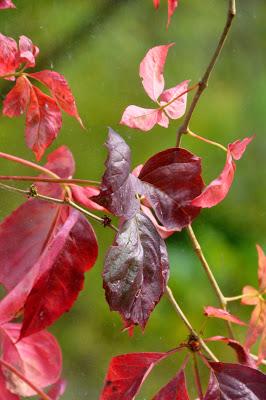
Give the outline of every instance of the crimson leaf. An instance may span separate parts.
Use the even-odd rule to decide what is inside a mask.
[[[171,380],[154,396],[153,400],[189,400],[189,398],[186,386],[185,375],[183,369],[178,372],[178,374]]]
[[[215,362],[211,362],[210,365],[213,371],[218,382],[220,391],[220,395],[219,400],[237,400],[241,399],[260,400],[265,400],[266,386],[266,375],[261,372],[257,370],[240,364],[236,364]]]
[[[105,291],[107,300],[110,306],[111,310],[119,311],[125,322],[126,326],[139,325],[144,329],[150,314],[164,293],[168,277],[168,271],[169,267],[166,247],[164,242],[160,237],[154,226],[148,217],[142,213],[137,213],[135,217],[127,221],[121,226],[113,244],[106,255],[103,277]]]
[[[112,359],[106,376],[103,390],[100,397],[100,400],[134,400],[139,391],[141,386],[148,375],[151,371],[155,364],[168,356],[168,353],[134,353],[130,354],[126,354],[117,356]]]

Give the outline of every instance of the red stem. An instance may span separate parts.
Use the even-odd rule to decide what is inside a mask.
[[[40,399],[47,400],[52,400],[47,394],[37,387],[29,380],[23,374],[10,364],[2,359],[0,359],[0,364],[13,373],[22,380],[42,398]]]

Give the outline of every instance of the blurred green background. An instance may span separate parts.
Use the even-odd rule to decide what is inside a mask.
[[[165,69],[166,88],[188,79],[197,82],[205,68],[224,24],[227,4],[227,0],[204,0],[182,1],[172,20],[170,27],[166,32],[167,9],[165,0],[157,12],[153,9],[152,0],[62,0],[28,1],[14,0],[18,10],[1,11],[0,16],[1,33],[16,38],[23,34],[28,36],[41,48],[36,70],[50,68],[64,74],[70,84],[87,131],[82,130],[76,121],[65,115],[62,131],[50,150],[62,144],[68,145],[76,158],[76,178],[100,179],[106,154],[103,144],[106,138],[108,125],[118,131],[131,146],[134,166],[144,161],[154,153],[174,145],[177,128],[182,121],[171,122],[168,130],[159,127],[146,134],[118,125],[123,111],[130,104],[153,107],[142,87],[138,74],[139,62],[150,47],[175,41],[176,45],[170,50]],[[257,285],[257,260],[255,244],[260,243],[265,249],[265,161],[266,145],[265,138],[266,80],[266,2],[259,0],[243,0],[238,2],[238,14],[227,44],[191,122],[191,128],[197,133],[225,144],[255,133],[256,137],[237,167],[235,182],[226,200],[214,209],[203,211],[193,225],[204,251],[225,294],[231,296],[240,294],[244,284]],[[68,389],[62,399],[97,399],[110,358],[116,354],[137,351],[163,351],[174,347],[186,338],[187,332],[166,299],[162,300],[151,317],[144,335],[137,328],[132,338],[121,331],[122,324],[119,316],[109,311],[102,288],[101,275],[105,251],[112,242],[113,232],[94,225],[100,244],[100,254],[96,267],[87,275],[85,288],[72,310],[61,318],[52,328],[62,347],[64,358],[64,375],[68,381]],[[198,261],[194,255],[185,231],[167,240],[171,264],[170,284],[178,300],[195,327],[200,329],[204,321],[202,310],[203,305],[218,305]],[[2,116],[0,123],[0,150],[32,160],[33,156],[24,143],[24,117],[11,120]],[[204,177],[207,183],[218,175],[224,164],[224,153],[218,149],[185,136],[181,144],[203,158]],[[152,373],[138,399],[147,399],[174,374],[183,357],[179,355],[164,363]],[[4,217],[23,200],[18,196],[0,190],[0,218]],[[0,159],[1,174],[17,175],[32,172]],[[211,321],[205,326],[204,335],[226,334],[223,321]],[[251,308],[232,304],[231,311],[247,319]],[[12,84],[1,81],[1,95],[3,99]],[[223,347],[217,346],[216,353],[230,359]],[[236,337],[243,340],[244,330],[236,327]]]

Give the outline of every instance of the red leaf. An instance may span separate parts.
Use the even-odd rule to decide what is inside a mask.
[[[235,340],[221,336],[215,336],[204,340],[207,341],[220,341],[225,343],[231,347],[236,353],[238,360],[239,363],[256,369],[257,368],[256,363],[252,357],[250,356],[249,352],[247,352],[241,344]]]
[[[5,287],[9,291],[15,287],[24,277],[27,272],[33,267],[49,242],[65,220],[68,208],[49,203],[35,199],[30,199],[19,207],[0,224],[0,281]],[[72,154],[64,145],[53,152],[48,157],[48,161],[45,166],[49,170],[55,173],[62,178],[69,178],[73,175],[75,166]],[[42,183],[37,185],[38,192],[42,194],[58,198],[62,198],[63,194],[61,187],[57,184],[52,184]],[[14,242],[17,244],[14,249]]]
[[[135,217],[127,221],[121,226],[113,244],[110,248],[106,256],[103,277],[105,291],[107,300],[110,306],[111,310],[119,311],[123,318],[127,327],[134,325],[139,325],[144,329],[150,315],[156,305],[159,301],[164,292],[168,278],[168,269],[169,269],[167,252],[165,244],[158,234],[151,221],[143,213],[138,213]]]
[[[24,307],[24,316],[23,325],[21,331],[21,337],[25,337],[41,330],[50,325],[65,312],[70,310],[80,291],[82,290],[84,281],[84,272],[88,271],[94,264],[97,258],[98,252],[97,240],[94,232],[91,226],[83,215],[75,211],[71,211],[69,217],[47,249],[43,254],[38,264],[40,273],[27,297]]]
[[[18,51],[17,44],[15,40],[0,33],[0,77],[3,75],[10,74],[14,73],[18,65],[17,66],[17,61]],[[14,80],[14,78],[11,79]]]
[[[56,382],[60,376],[62,368],[62,357],[60,348],[54,337],[48,332],[42,331],[32,335],[17,342],[20,332],[21,324],[8,323],[2,326],[1,331],[2,358],[21,372],[27,378],[40,388],[44,388]],[[32,396],[37,393],[21,380],[13,373],[2,367],[5,376],[8,389],[13,393],[22,396]]]
[[[30,92],[31,90],[29,81],[23,75],[16,80],[16,84],[9,92],[6,97],[3,103],[3,114],[11,118],[17,116],[19,116],[25,112],[27,108],[30,98]]]
[[[219,176],[207,186],[199,196],[192,200],[191,204],[197,207],[205,208],[209,208],[214,206],[221,202],[227,195],[232,184],[236,167],[230,152],[228,150],[227,156],[226,163],[222,172]]]
[[[163,91],[164,87],[164,79],[163,74],[164,66],[169,48],[175,44],[173,43],[167,45],[157,46],[150,49],[145,56],[141,62],[139,72],[142,82],[144,88],[146,92],[152,100],[156,101]]]
[[[141,386],[156,363],[167,357],[169,353],[134,353],[117,356],[111,360],[105,380],[104,387],[99,400],[134,400],[139,391]]]
[[[125,125],[132,128],[136,128],[146,132],[152,129],[156,123],[161,124],[165,127],[169,126],[168,125],[168,119],[166,115],[162,116],[163,112],[158,109],[148,109],[139,107],[134,105],[129,105],[126,109],[123,114],[120,123],[121,125]]]
[[[160,0],[153,0],[154,6],[156,8],[158,8],[160,3]]]
[[[139,210],[139,202],[136,198],[136,178],[130,173],[131,169],[131,152],[129,147],[123,139],[114,131],[110,127],[106,146],[108,149],[108,157],[105,163],[106,169],[102,179],[100,190],[100,194],[91,198],[91,200],[106,208],[115,215],[119,216],[123,216],[128,219],[133,217],[135,213]]]
[[[164,109],[168,116],[172,119],[176,119],[180,118],[184,115],[186,108],[187,97],[187,93],[186,93],[182,95],[182,93],[186,92],[188,88],[189,80],[187,80],[183,82],[172,88],[166,90],[161,94],[160,99],[160,103],[162,106],[172,101],[173,102],[166,107]],[[174,102],[173,100],[176,98],[177,98]]]
[[[28,147],[35,153],[37,160],[40,160],[46,148],[50,146],[60,130],[62,125],[62,119],[61,112],[55,100],[43,93],[35,86],[31,86],[30,102],[27,110],[26,119],[26,142]]]
[[[235,160],[239,160],[241,158],[245,151],[248,144],[254,139],[255,135],[251,136],[253,137],[249,137],[242,139],[244,140],[238,140],[228,145],[228,149]]]
[[[153,214],[150,208],[147,207],[142,204],[141,207],[142,212],[147,215],[157,230],[162,239],[166,239],[170,236],[175,232],[175,230],[171,230],[166,228],[162,225],[159,224]]]
[[[59,400],[60,397],[64,394],[67,384],[67,383],[65,380],[61,379],[59,379],[51,388],[48,393],[50,399],[55,400]]]
[[[0,9],[15,8],[16,8],[12,1],[10,0],[0,0]]]
[[[186,386],[185,375],[183,370],[182,370],[178,372],[178,373],[172,380],[167,383],[167,385],[162,388],[153,398],[153,400],[189,400],[189,397]]]
[[[207,317],[211,317],[220,318],[231,322],[239,325],[246,326],[246,323],[243,322],[239,319],[228,312],[224,310],[216,308],[211,306],[206,306],[208,307],[204,307],[204,313]]]
[[[186,150],[179,148],[170,148],[154,155],[145,163],[139,175],[140,184],[138,187],[138,191],[147,198],[149,203],[154,210],[157,218],[167,229],[179,231],[192,222],[192,220],[199,214],[200,209],[190,205],[191,200],[199,194],[203,187],[203,182],[201,176],[201,159]]]
[[[176,8],[178,7],[179,1],[180,0],[168,0],[168,18],[167,27],[168,29],[171,20],[171,16],[172,17],[174,13]]]
[[[255,343],[260,335],[262,335],[266,325],[266,303],[263,301],[259,301],[258,303],[253,310],[249,324],[248,330],[246,338],[245,346],[248,350]]]
[[[25,63],[25,68],[34,67],[35,65],[35,59],[38,55],[39,53],[39,49],[37,46],[33,45],[32,41],[27,37],[23,35],[24,36],[20,36],[19,41],[19,58],[18,62],[21,63]]]
[[[221,202],[225,198],[228,193],[231,186],[233,182],[236,166],[233,159],[238,160],[241,158],[247,146],[251,141],[253,137],[249,138],[246,138],[241,141],[237,141],[233,143],[228,145],[227,157],[226,162],[224,168],[219,177],[210,183],[199,196],[192,200],[191,204],[197,207],[205,208],[209,208],[214,206]]]
[[[262,249],[259,245],[256,245],[257,250],[258,254],[258,275],[259,287],[261,292],[264,292],[266,288],[266,257]]]
[[[75,117],[83,127],[83,124],[78,112],[74,97],[68,84],[64,76],[54,71],[46,70],[30,74],[30,77],[34,78],[48,87],[51,93],[55,98],[58,103],[63,110],[70,115]]]
[[[265,400],[266,386],[266,375],[259,371],[243,365],[239,364],[222,363],[216,362],[218,363],[211,362],[210,365],[213,370],[219,385],[220,393],[220,400],[225,400],[229,399],[231,400],[248,399]]]

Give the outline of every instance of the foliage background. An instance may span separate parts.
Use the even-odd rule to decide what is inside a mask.
[[[210,57],[224,23],[227,4],[227,0],[182,1],[166,32],[166,2],[162,1],[161,9],[155,13],[151,0],[75,0],[20,1],[16,0],[17,10],[2,11],[0,15],[1,32],[15,38],[22,34],[29,36],[41,51],[36,69],[53,68],[66,76],[76,97],[79,110],[88,131],[83,131],[74,120],[65,115],[63,128],[52,149],[62,144],[68,145],[76,158],[77,178],[100,179],[106,154],[103,144],[106,138],[107,126],[111,126],[125,138],[132,148],[134,165],[141,163],[157,151],[174,145],[177,127],[182,121],[172,122],[169,129],[157,128],[147,134],[119,126],[118,122],[125,107],[130,104],[151,105],[142,88],[138,73],[139,62],[150,47],[175,41],[176,45],[170,50],[165,71],[167,88],[187,78],[198,82]],[[238,14],[228,42],[211,79],[210,87],[203,95],[190,126],[195,132],[224,144],[255,133],[256,138],[238,164],[235,182],[227,199],[214,209],[203,211],[194,225],[202,246],[222,288],[227,295],[238,295],[246,282],[255,286],[257,261],[255,243],[265,246],[265,156],[266,146],[264,138],[265,131],[266,85],[265,73],[266,61],[266,27],[265,23],[266,3],[260,0],[238,2]],[[136,351],[163,351],[173,347],[186,338],[187,332],[164,298],[152,315],[144,335],[137,330],[133,338],[121,332],[121,322],[119,316],[109,311],[104,299],[100,275],[105,251],[112,241],[113,233],[95,225],[100,244],[100,255],[96,266],[87,276],[85,288],[72,311],[61,318],[52,329],[61,344],[64,357],[64,372],[68,382],[68,389],[64,399],[97,399],[110,358],[115,354]],[[202,327],[203,320],[202,305],[217,304],[185,233],[175,235],[167,241],[171,263],[171,287],[196,328]],[[32,154],[25,148],[23,135],[24,117],[12,121],[3,116],[0,121],[0,150],[33,160]],[[224,153],[210,146],[183,136],[182,145],[203,157],[204,176],[207,182],[217,176],[224,163]],[[156,369],[138,399],[146,399],[174,373],[182,357],[178,356]],[[0,218],[4,217],[23,200],[18,196],[0,191]],[[1,174],[31,174],[26,169],[0,160]],[[205,335],[226,333],[222,322],[210,321],[204,328]],[[250,309],[233,304],[231,310],[248,319]],[[1,98],[8,92],[9,83],[1,82]],[[217,348],[216,353],[227,357],[223,349]],[[243,330],[236,329],[239,340],[243,337]]]

